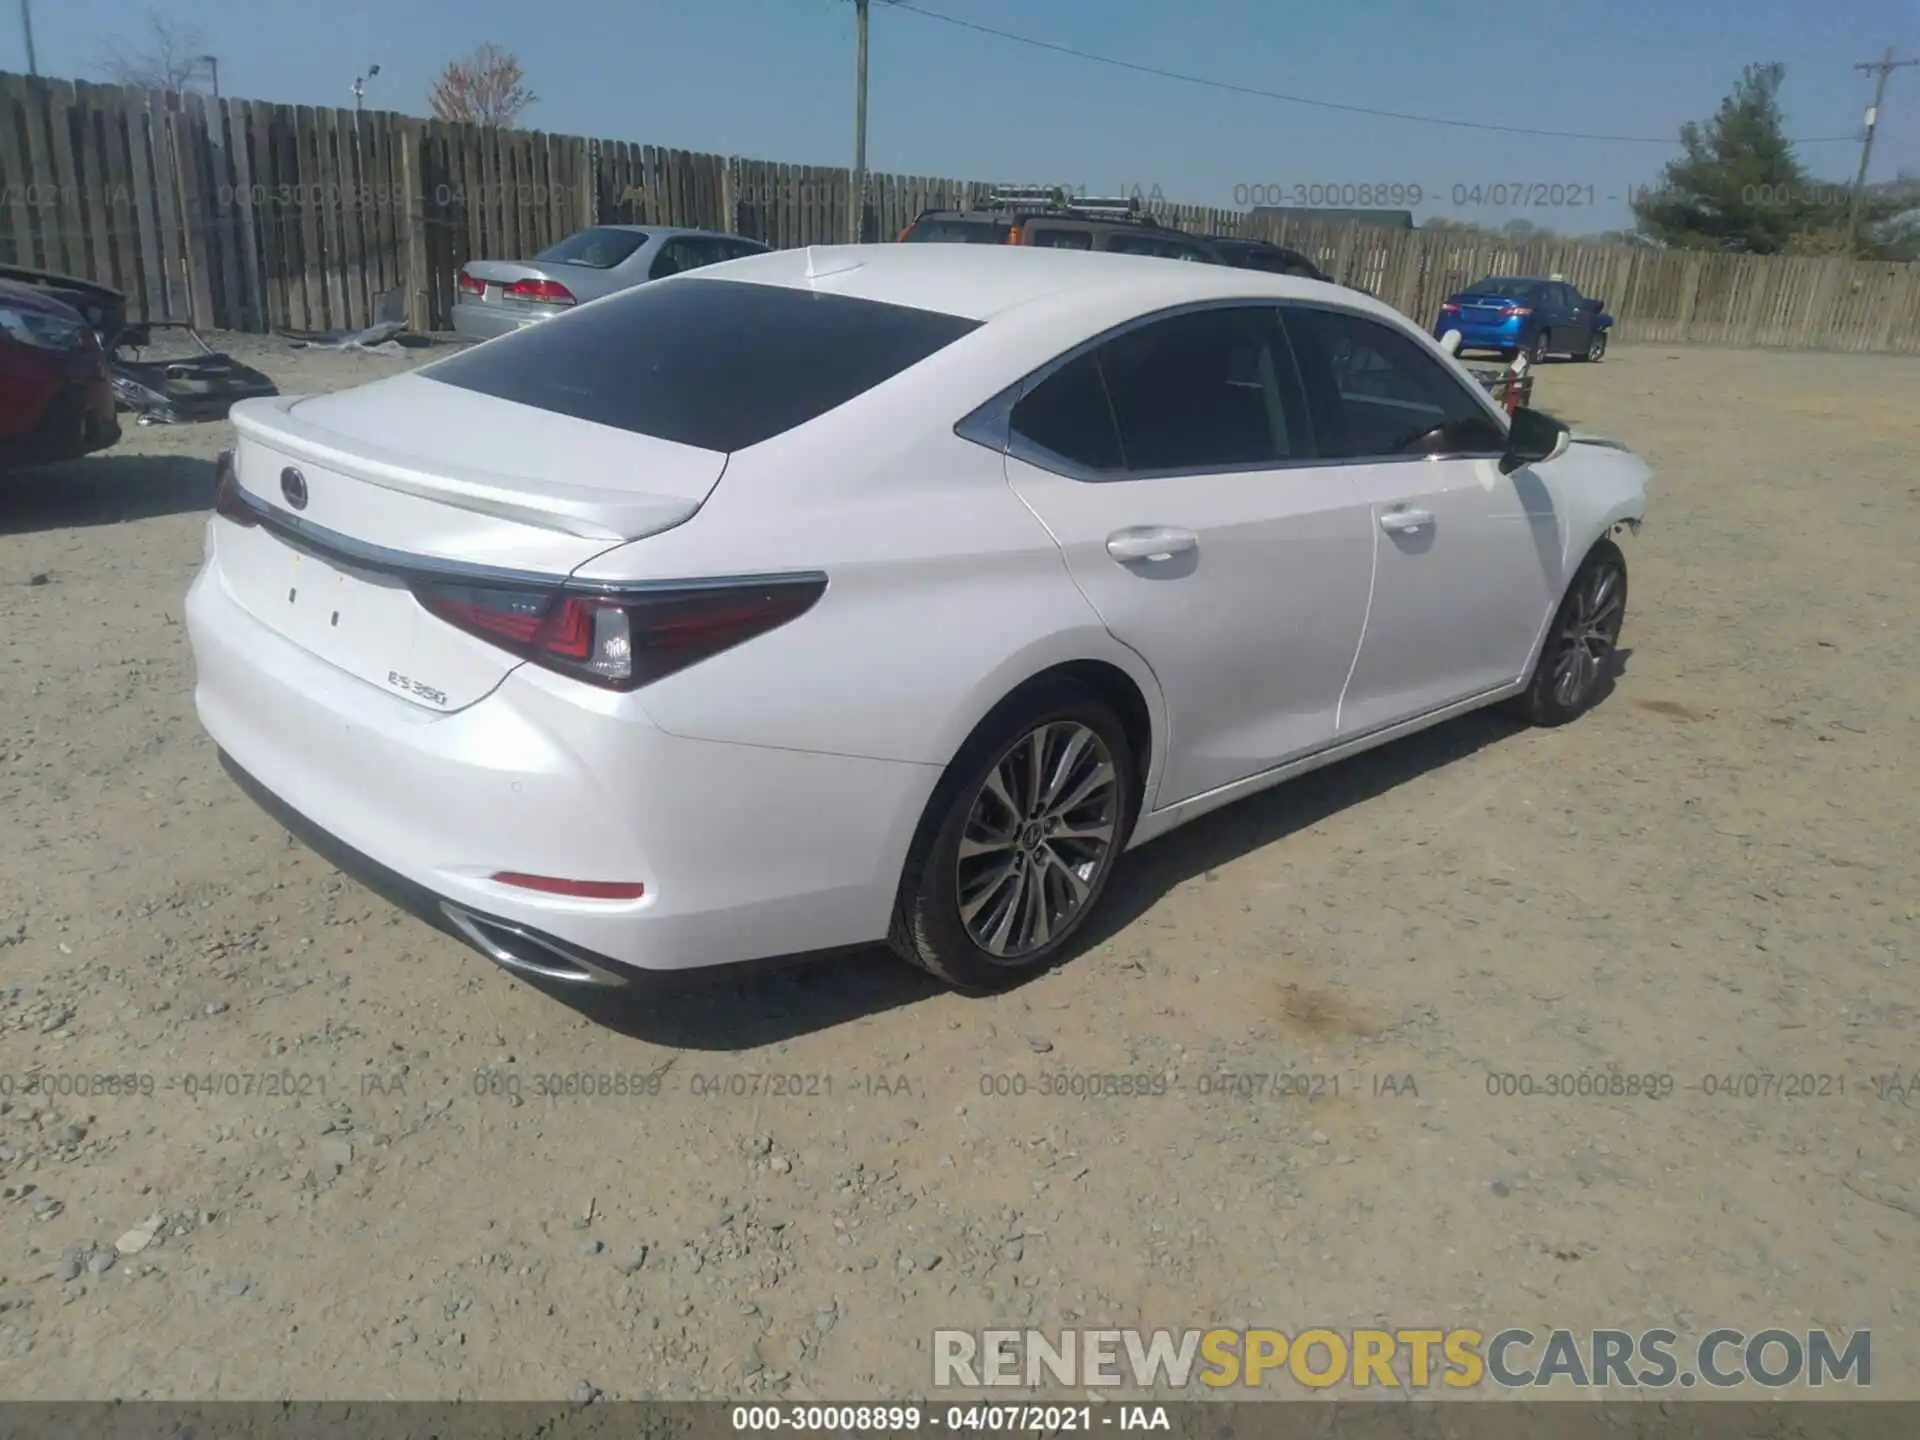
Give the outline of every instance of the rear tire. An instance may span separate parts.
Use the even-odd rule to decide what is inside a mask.
[[[1607,332],[1603,330],[1596,330],[1592,334],[1583,353],[1578,357],[1581,361],[1591,363],[1600,361],[1604,357],[1607,346]]]
[[[989,714],[961,749],[928,804],[901,878],[888,944],[899,954],[962,993],[990,994],[1021,982],[1063,958],[1097,907],[1131,829],[1137,802],[1137,763],[1121,719],[1106,702],[1071,680],[1047,680],[1016,693]]]
[[[1527,348],[1530,365],[1539,365],[1545,362],[1549,355],[1551,332],[1543,328]]]
[[[1520,716],[1536,726],[1553,727],[1570,722],[1586,712],[1605,695],[1624,618],[1627,595],[1627,569],[1624,556],[1613,540],[1605,538],[1596,543],[1578,569],[1555,615],[1528,685],[1512,705]]]

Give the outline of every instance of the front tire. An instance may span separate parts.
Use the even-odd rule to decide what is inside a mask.
[[[1552,727],[1566,724],[1588,711],[1607,691],[1625,613],[1627,594],[1627,569],[1624,555],[1612,540],[1603,538],[1593,547],[1575,575],[1555,615],[1527,688],[1517,699],[1516,711],[1535,726]]]
[[[1070,681],[1049,681],[1009,698],[978,727],[935,790],[902,876],[888,942],[896,952],[961,992],[983,994],[1007,988],[1050,966],[1068,950],[1098,905],[1130,831],[1137,799],[1137,762],[1120,718],[1104,700]]]

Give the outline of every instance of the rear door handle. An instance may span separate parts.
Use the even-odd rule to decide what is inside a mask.
[[[1116,531],[1107,539],[1106,548],[1111,558],[1123,563],[1136,560],[1162,561],[1197,548],[1197,536],[1188,530],[1162,526],[1140,526]]]
[[[1430,511],[1402,507],[1383,513],[1379,520],[1380,527],[1390,533],[1412,533],[1432,524],[1433,517]]]

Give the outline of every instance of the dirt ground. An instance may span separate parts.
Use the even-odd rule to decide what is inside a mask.
[[[1621,347],[1604,364],[1543,370],[1538,403],[1638,447],[1660,471],[1648,528],[1626,547],[1633,575],[1623,676],[1595,714],[1554,733],[1475,716],[1240,804],[1129,857],[1097,941],[1073,964],[1005,998],[953,998],[881,955],[586,1016],[494,968],[339,877],[235,792],[195,722],[180,600],[198,560],[221,424],[135,430],[108,454],[0,484],[0,1388],[15,1398],[901,1397],[929,1391],[932,1330],[1004,1325],[1621,1327],[1871,1328],[1876,1395],[1920,1398],[1920,1141],[1914,936],[1919,895],[1920,363],[1885,358]],[[233,342],[290,390],[336,388],[415,362]],[[1654,1079],[1660,1098],[1490,1094],[1562,1073],[1613,1070]],[[1210,1092],[1224,1073],[1326,1076],[1317,1099]],[[626,1096],[540,1097],[541,1076],[642,1077]],[[1086,1097],[1082,1076],[1167,1076],[1164,1095]],[[1813,1077],[1804,1096],[1724,1094],[1752,1072]]]

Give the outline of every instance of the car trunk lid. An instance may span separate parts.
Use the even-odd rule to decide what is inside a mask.
[[[269,628],[337,667],[427,709],[452,712],[484,698],[521,660],[446,623],[422,610],[409,587],[419,577],[514,584],[558,583],[583,563],[617,545],[673,527],[695,514],[725,469],[724,455],[554,414],[407,375],[333,396],[245,401],[235,407],[237,484],[262,523],[221,525],[217,542],[222,581],[236,602]]]
[[[1464,317],[1479,320],[1499,318],[1510,307],[1522,305],[1526,302],[1511,297],[1491,292],[1467,292],[1453,297],[1450,303],[1458,306]]]

